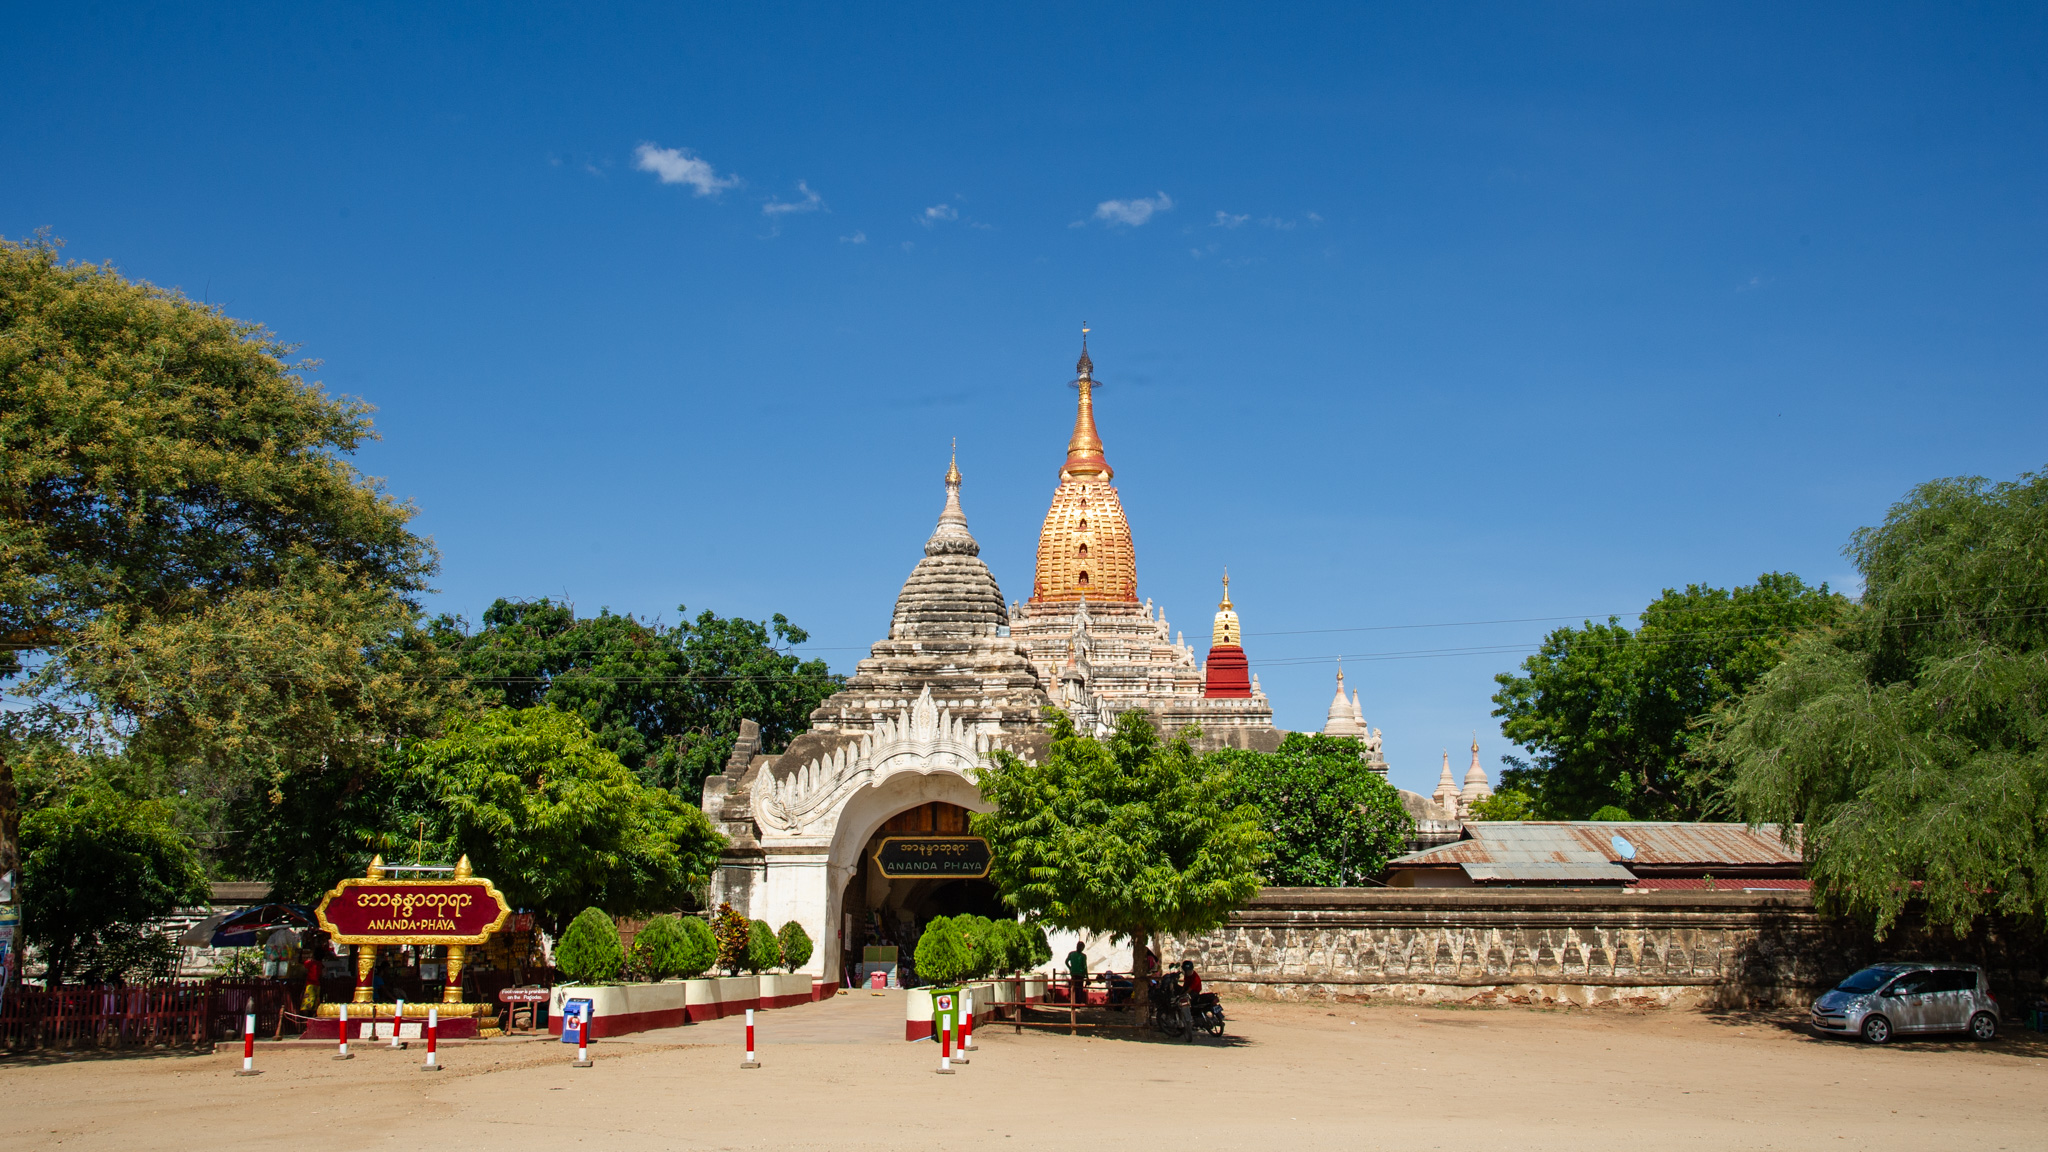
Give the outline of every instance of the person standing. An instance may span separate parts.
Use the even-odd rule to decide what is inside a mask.
[[[1078,936],[1075,946],[1066,958],[1065,963],[1070,976],[1071,1002],[1077,1004],[1086,1004],[1086,986],[1088,978],[1088,959]]]

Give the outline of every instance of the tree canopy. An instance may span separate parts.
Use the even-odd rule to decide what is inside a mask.
[[[573,714],[544,707],[495,709],[457,723],[446,736],[410,748],[384,825],[420,831],[431,859],[453,860],[468,854],[478,875],[490,877],[513,904],[538,911],[549,925],[560,925],[587,906],[615,916],[640,916],[682,907],[708,879],[724,841],[701,812],[662,789],[644,786]]]
[[[1683,592],[1668,589],[1642,612],[1635,630],[1615,619],[1552,631],[1517,674],[1498,674],[1494,716],[1502,718],[1502,733],[1531,753],[1502,774],[1502,789],[1525,793],[1543,819],[1581,819],[1604,807],[1618,807],[1640,819],[1697,819],[1726,811],[1720,784],[1703,752],[1706,736],[1700,725],[1713,709],[1737,698],[1776,664],[1795,634],[1841,619],[1852,609],[1849,600],[1823,586],[1812,588],[1790,573],[1764,573],[1755,584],[1729,590],[1689,584]]]
[[[1258,892],[1267,839],[1258,809],[1233,801],[1228,772],[1194,752],[1185,736],[1163,741],[1145,714],[1134,710],[1120,715],[1107,741],[1080,734],[1065,713],[1052,713],[1052,743],[1037,765],[998,748],[978,777],[981,793],[997,810],[972,817],[973,832],[988,839],[992,854],[990,878],[1010,906],[1057,926],[1130,936],[1140,953],[1154,933],[1191,933],[1213,928]]]
[[[101,783],[73,790],[63,800],[27,814],[22,827],[23,937],[43,953],[51,986],[59,985],[83,955],[121,947],[143,935],[147,923],[181,906],[205,904],[210,891],[198,859],[164,803],[128,797]]]
[[[1263,869],[1269,884],[1286,886],[1348,886],[1379,874],[1388,859],[1402,851],[1414,824],[1391,784],[1365,766],[1356,739],[1290,732],[1273,754],[1231,748],[1210,754],[1209,759],[1230,774],[1230,802],[1258,809],[1272,856]]]
[[[1915,488],[1878,526],[1857,531],[1847,551],[1865,580],[1861,608],[1835,628],[1804,636],[1716,726],[1713,750],[1732,769],[1732,794],[1741,816],[1754,821],[1802,825],[1818,900],[1887,928],[1915,901],[1922,901],[1930,920],[1960,934],[1981,917],[1999,912],[2040,921],[2048,912],[2048,473],[1994,485],[1975,477],[1933,481]]]
[[[765,622],[719,617],[708,610],[671,627],[605,611],[579,619],[571,607],[548,600],[498,601],[484,612],[480,628],[470,632],[458,618],[442,616],[433,624],[437,640],[455,654],[460,670],[481,702],[519,708],[543,703],[579,715],[599,739],[646,782],[671,789],[688,800],[700,796],[703,779],[723,768],[744,717],[760,724],[765,750],[777,751],[808,727],[809,713],[842,684],[822,660],[802,660],[783,649],[807,642],[808,634],[778,613]]]

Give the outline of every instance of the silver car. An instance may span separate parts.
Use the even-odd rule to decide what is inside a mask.
[[[1859,1035],[1868,1042],[1883,1044],[1895,1035],[1938,1032],[1967,1032],[1979,1042],[1995,1039],[2000,1023],[1999,1007],[1982,970],[1974,965],[1946,963],[1886,963],[1862,969],[1816,1000],[1811,1008],[1813,1027],[1824,1034]]]

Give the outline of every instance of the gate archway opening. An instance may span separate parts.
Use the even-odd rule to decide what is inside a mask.
[[[874,857],[885,837],[967,836],[969,809],[943,801],[931,801],[902,810],[883,822],[864,843],[852,877],[844,887],[840,904],[851,927],[847,940],[847,964],[859,964],[865,948],[872,945],[895,947],[899,950],[899,973],[914,974],[912,958],[917,939],[933,918],[969,914],[995,918],[1007,916],[995,886],[984,879],[933,877],[908,878],[884,876]]]

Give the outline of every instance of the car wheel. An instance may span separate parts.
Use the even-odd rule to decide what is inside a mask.
[[[1884,1044],[1892,1037],[1892,1027],[1890,1021],[1882,1015],[1872,1015],[1865,1018],[1861,1028],[1861,1035],[1865,1041],[1875,1044]]]
[[[1970,1019],[1969,1031],[1972,1038],[1980,1042],[1987,1042],[1995,1039],[1998,1031],[1998,1020],[1989,1012],[1979,1012]]]

